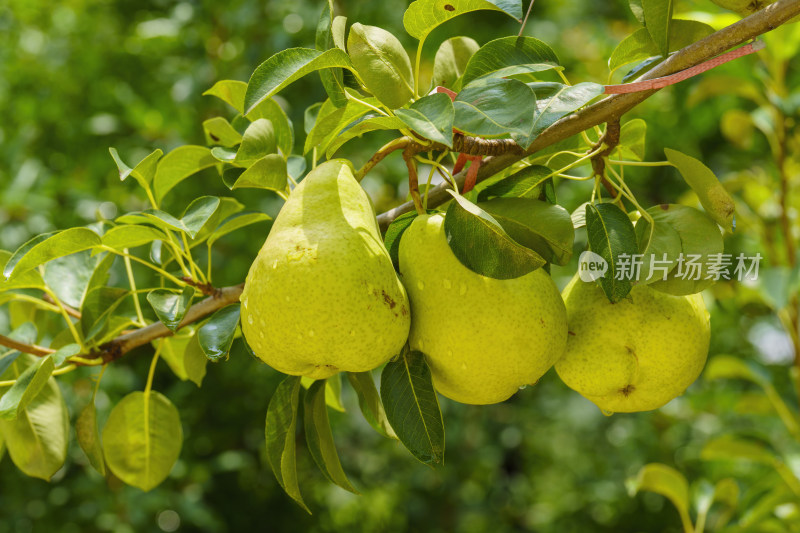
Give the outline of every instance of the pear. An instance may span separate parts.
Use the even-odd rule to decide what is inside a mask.
[[[408,290],[412,316],[410,347],[425,354],[436,389],[443,395],[458,402],[470,404],[490,404],[504,401],[524,386],[535,383],[564,352],[567,334],[566,311],[557,287],[546,272],[539,269],[517,278],[502,280],[482,276],[463,266],[450,249],[443,225],[444,215],[437,214],[418,216],[403,234],[399,250],[399,265],[402,279]]]
[[[644,285],[636,285],[627,297],[616,303],[610,303],[599,286],[593,282],[583,282],[576,275],[563,291],[570,329],[566,353],[555,365],[556,371],[565,384],[593,402],[606,413],[644,411],[659,408],[683,393],[688,386],[695,381],[703,369],[709,348],[710,332],[709,314],[700,294],[677,296],[666,294]]]
[[[349,161],[331,160],[318,166],[294,189],[278,215],[264,244],[249,271],[241,298],[241,321],[243,334],[255,355],[280,372],[317,379],[324,379],[340,371],[359,372],[371,370],[397,354],[406,342],[410,326],[409,307],[406,293],[395,272],[389,255],[383,243],[370,199],[355,179]]]

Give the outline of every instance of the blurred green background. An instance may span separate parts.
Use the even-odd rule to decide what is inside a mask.
[[[346,414],[330,414],[343,465],[363,495],[354,496],[325,482],[306,453],[299,456],[301,484],[314,515],[308,516],[283,493],[265,463],[263,430],[267,401],[282,376],[248,356],[238,341],[228,362],[211,366],[201,389],[177,379],[161,364],[154,385],[180,408],[185,438],[181,459],[166,482],[148,494],[98,476],[73,440],[67,465],[48,483],[23,476],[5,456],[0,461],[0,533],[111,531],[275,531],[644,532],[681,530],[677,512],[662,496],[646,493],[629,496],[624,482],[649,461],[675,466],[692,481],[736,477],[742,496],[738,520],[782,482],[770,466],[746,461],[708,462],[700,458],[708,440],[728,433],[757,437],[800,474],[800,449],[757,388],[744,381],[699,381],[682,396],[656,412],[608,417],[562,384],[553,371],[503,404],[485,407],[464,406],[441,398],[447,436],[445,465],[435,470],[418,463],[399,443],[381,439],[361,418],[353,391],[345,386]],[[0,249],[13,250],[33,235],[147,207],[133,180],[121,182],[107,148],[114,146],[129,164],[158,148],[167,151],[182,144],[204,144],[201,121],[217,115],[233,116],[222,102],[200,94],[220,79],[246,80],[259,63],[282,48],[312,46],[321,3],[312,1],[8,0],[0,5]],[[788,172],[791,239],[798,239],[798,120],[800,61],[795,59],[800,33],[793,24],[767,39],[767,50],[657,94],[623,119],[642,117],[649,123],[647,160],[661,160],[665,145],[704,159],[738,197],[739,231],[726,239],[726,252],[762,253],[762,281],[748,284],[721,282],[705,295],[712,314],[712,355],[731,354],[759,365],[794,412],[797,406],[792,343],[779,317],[796,293],[779,223],[778,180]],[[537,0],[525,33],[548,42],[557,52],[571,81],[609,81],[606,60],[617,43],[639,26],[623,0]],[[469,35],[481,43],[518,32],[518,26],[503,14],[484,12],[461,17],[438,28],[425,44],[423,71],[429,71],[438,43],[452,35]],[[163,208],[179,212],[200,194],[234,196],[248,207],[275,214],[282,203],[268,191],[229,192],[212,168],[182,183]],[[261,225],[227,236],[219,245],[215,284],[240,283],[267,233]],[[97,398],[101,424],[113,404],[131,390],[143,388],[151,349],[138,349],[108,370]],[[696,202],[674,168],[631,170],[628,183],[646,203]],[[401,26],[405,2],[337,1],[337,12],[355,21],[391,29],[411,51],[414,44]],[[380,164],[363,183],[381,211],[406,199],[404,164],[395,156]],[[301,142],[303,110],[325,96],[316,76],[308,76],[281,95]],[[745,531],[798,531],[798,495],[766,503],[764,518]],[[90,369],[59,378],[73,418],[91,395]],[[677,1],[676,13],[701,19],[718,27],[737,20],[706,0]],[[342,153],[360,166],[387,138],[377,135],[349,145]],[[586,188],[567,183],[559,185],[559,200],[570,210],[586,200]],[[561,287],[576,270],[574,265],[552,269]],[[784,146],[783,167],[776,166],[776,147]],[[0,332],[8,332],[8,316],[0,311]],[[586,241],[579,231],[575,250],[582,250]]]

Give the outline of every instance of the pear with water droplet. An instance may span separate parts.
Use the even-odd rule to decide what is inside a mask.
[[[308,174],[293,191],[279,213],[265,242],[249,271],[242,296],[241,321],[243,333],[254,354],[281,373],[324,379],[340,371],[359,372],[374,369],[398,353],[407,339],[410,325],[409,306],[406,293],[396,274],[381,237],[370,199],[355,179],[349,161],[331,160],[320,165]]]
[[[616,303],[610,303],[599,286],[593,282],[583,282],[576,275],[563,291],[570,331],[565,355],[555,365],[556,371],[565,384],[596,404],[604,413],[645,411],[659,408],[683,393],[688,386],[695,381],[703,369],[709,348],[710,332],[709,316],[701,295],[675,296],[655,290],[645,285],[636,285],[627,297]]]
[[[403,234],[398,252],[401,277],[408,290],[412,313],[410,347],[424,353],[432,374],[434,386],[443,395],[458,402],[470,404],[490,404],[504,401],[525,385],[534,384],[564,352],[567,333],[565,307],[556,285],[544,270],[539,269],[517,278],[502,280],[481,276],[463,266],[450,249],[444,229],[444,215],[436,214],[418,216]]]

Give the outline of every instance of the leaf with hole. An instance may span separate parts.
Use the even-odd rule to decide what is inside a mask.
[[[459,15],[479,10],[501,11],[518,20],[522,18],[522,8],[520,0],[416,0],[409,5],[403,16],[403,26],[412,37],[422,41],[438,26]]]

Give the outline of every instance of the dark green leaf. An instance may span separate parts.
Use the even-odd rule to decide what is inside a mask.
[[[81,412],[75,423],[75,428],[77,440],[79,445],[86,455],[92,467],[96,469],[101,475],[105,476],[106,470],[97,422],[97,415],[95,403],[95,394]]]
[[[643,256],[639,281],[643,284],[654,282],[667,277],[669,273],[675,266],[682,249],[681,240],[677,231],[662,220],[655,220],[652,226],[645,218],[641,218],[636,222],[635,229],[640,252]]]
[[[619,259],[620,255],[625,254],[629,257],[638,253],[638,248],[636,236],[633,226],[626,213],[615,205],[602,203],[598,204],[586,204],[586,223],[589,247],[591,251],[603,258],[608,265],[608,270],[598,281],[609,301],[616,302],[627,296],[632,287],[631,281],[628,277],[631,272],[626,272],[621,268]]]
[[[445,217],[444,226],[449,245],[454,254],[464,266],[481,275],[498,279],[508,279],[522,276],[544,265],[546,261],[534,251],[515,242],[495,219],[481,208],[462,197],[454,195],[455,200],[448,209]]]
[[[227,359],[239,323],[240,311],[240,303],[229,305],[215,312],[209,320],[202,326],[198,329],[198,339],[201,347],[207,358],[212,362],[216,362],[223,358]]]
[[[453,104],[449,96],[443,93],[436,93],[422,98],[416,101],[407,109],[399,109],[395,111],[396,116],[417,133],[423,137],[443,144],[452,148],[454,112]]]
[[[529,83],[528,87],[532,89],[536,99],[536,113],[530,130],[526,136],[512,135],[519,144],[527,148],[540,133],[561,118],[584,106],[590,101],[603,93],[605,89],[603,85],[589,82],[586,82],[571,86],[555,83]]]
[[[481,202],[496,197],[517,197],[524,198],[543,199],[543,194],[542,185],[545,180],[553,175],[553,171],[548,167],[537,165],[533,165],[524,168],[488,186],[479,192],[478,201]]]
[[[394,219],[387,229],[384,236],[384,242],[389,253],[396,270],[399,268],[399,248],[402,235],[418,215],[416,211],[412,211],[401,215]]]
[[[465,86],[474,80],[487,76],[500,77],[529,72],[538,72],[551,69],[560,68],[558,58],[553,50],[545,43],[532,37],[506,37],[490,41],[478,50],[470,59],[463,76],[463,85]]]
[[[276,478],[285,492],[310,514],[310,511],[304,503],[300,490],[297,475],[295,439],[300,390],[300,376],[287,376],[278,386],[269,403],[267,411],[265,429],[267,459]]]
[[[342,468],[336,449],[327,412],[326,397],[326,380],[318,380],[311,385],[305,395],[304,402],[304,425],[307,444],[313,458],[325,477],[333,483],[351,492],[358,494],[357,490],[352,486]]]
[[[327,0],[324,5],[317,25],[315,43],[317,50],[324,51],[332,48],[335,46],[332,28],[334,17],[333,0]],[[347,102],[341,69],[328,69],[320,71],[320,77],[327,94],[335,106],[343,107]]]
[[[462,89],[454,102],[455,114],[454,127],[468,134],[480,136],[497,136],[509,133],[524,137],[529,137],[533,124],[536,96],[526,84],[514,79],[480,79]]]
[[[662,56],[666,58],[670,49],[670,28],[672,21],[673,4],[672,0],[642,0],[643,11],[646,23],[646,27]]]
[[[661,54],[658,46],[651,36],[647,28],[640,28],[619,43],[609,58],[609,69],[613,72],[622,66],[648,59],[656,55],[655,61],[662,61]],[[676,19],[671,21],[670,27],[669,42],[670,51],[674,51],[685,47],[715,32],[712,26],[698,21]]]
[[[147,293],[147,300],[151,305],[160,321],[169,329],[174,332],[178,329],[191,303],[195,291],[193,287],[186,286],[181,293],[174,290],[164,289],[156,289]]]
[[[432,466],[443,463],[445,446],[444,425],[436,393],[433,386],[430,370],[422,353],[414,351],[404,352],[397,359],[386,364],[381,376],[381,395],[387,418],[399,439],[419,461]]]

